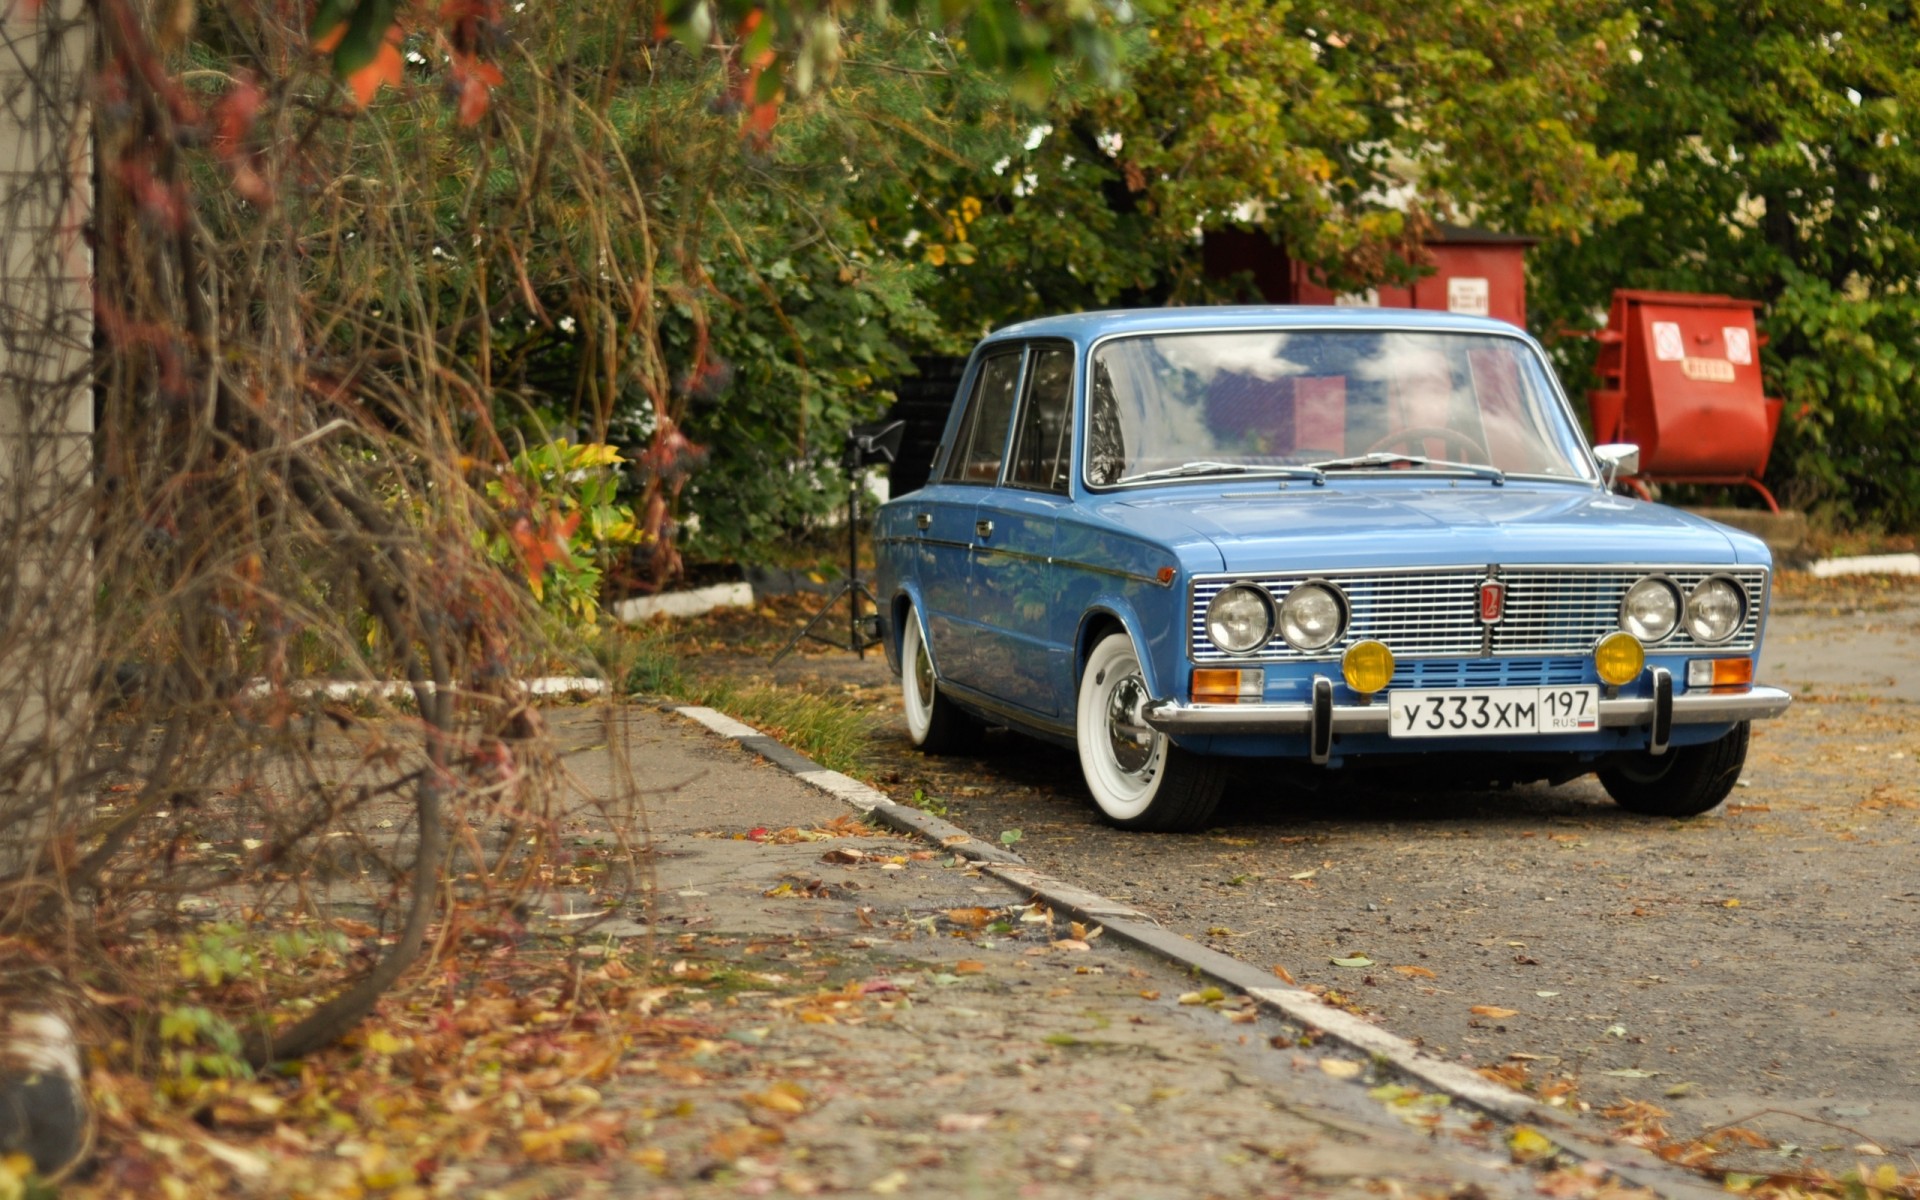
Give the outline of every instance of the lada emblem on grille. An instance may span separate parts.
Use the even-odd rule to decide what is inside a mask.
[[[1506,586],[1497,580],[1489,579],[1482,582],[1479,589],[1479,616],[1482,623],[1489,625],[1499,622],[1503,615],[1506,592]]]

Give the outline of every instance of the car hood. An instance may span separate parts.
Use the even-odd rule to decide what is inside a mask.
[[[1214,543],[1228,570],[1272,570],[1399,565],[1646,562],[1651,563],[1766,561],[1741,551],[1726,528],[1679,510],[1578,487],[1511,482],[1498,488],[1482,480],[1459,480],[1457,485],[1409,486],[1398,481],[1335,482],[1323,487],[1180,490],[1112,498],[1101,506],[1101,515],[1139,534],[1175,543],[1197,535]]]

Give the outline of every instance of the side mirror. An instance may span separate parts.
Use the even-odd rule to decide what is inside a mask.
[[[1636,443],[1609,443],[1593,447],[1593,455],[1602,467],[1605,485],[1611,491],[1620,477],[1636,475],[1640,467],[1640,449]]]

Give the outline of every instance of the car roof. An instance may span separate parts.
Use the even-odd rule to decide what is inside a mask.
[[[1106,310],[1059,315],[1028,320],[993,331],[984,341],[1020,338],[1053,337],[1069,339],[1083,345],[1103,336],[1200,330],[1314,328],[1387,329],[1528,336],[1506,321],[1430,310],[1286,305],[1246,305],[1242,306],[1199,306]]]

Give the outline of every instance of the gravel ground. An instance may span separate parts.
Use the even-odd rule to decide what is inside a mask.
[[[1397,1032],[1525,1088],[1603,1109],[1631,1101],[1659,1107],[1672,1134],[1694,1137],[1726,1123],[1759,1131],[1774,1147],[1743,1151],[1737,1165],[1772,1172],[1801,1159],[1830,1169],[1881,1159],[1911,1170],[1920,1150],[1920,889],[1920,709],[1903,695],[1920,675],[1920,588],[1889,581],[1815,581],[1782,578],[1762,678],[1790,683],[1800,698],[1788,717],[1758,726],[1746,774],[1728,805],[1692,822],[1638,819],[1615,808],[1591,777],[1562,787],[1469,792],[1336,785],[1309,792],[1254,764],[1241,771],[1219,826],[1195,836],[1131,835],[1108,830],[1092,816],[1071,753],[999,733],[978,759],[932,760],[914,754],[891,715],[876,739],[872,776],[903,802],[918,792],[980,838],[1019,828],[1018,850],[1039,868],[1148,910],[1170,928],[1303,983],[1335,990]],[[787,682],[840,691],[892,714],[892,687],[880,660],[828,653],[792,657],[776,675]],[[768,678],[760,659],[722,650],[755,643],[751,620],[716,625],[703,668]],[[1370,959],[1370,967],[1335,967],[1333,958]]]

